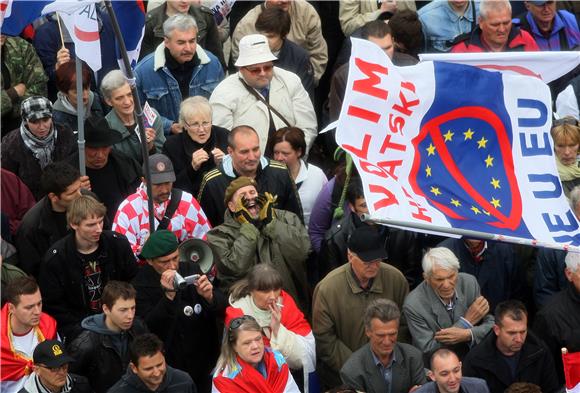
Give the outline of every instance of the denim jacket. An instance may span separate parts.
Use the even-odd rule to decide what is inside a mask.
[[[162,117],[164,133],[169,135],[171,125],[178,121],[180,104],[183,100],[177,81],[166,66],[165,51],[165,46],[162,42],[154,52],[148,55],[139,62],[135,68],[137,88],[141,103],[148,102],[150,106],[156,109]],[[201,95],[209,99],[212,92],[217,85],[224,77],[223,70],[218,60],[214,55],[197,45],[196,53],[201,63],[194,69],[189,86],[189,96]]]

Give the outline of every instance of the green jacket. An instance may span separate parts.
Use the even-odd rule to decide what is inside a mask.
[[[3,87],[1,95],[1,113],[2,117],[7,116],[19,117],[20,113],[20,102],[28,97],[36,95],[47,96],[47,84],[48,78],[45,73],[41,62],[32,45],[25,40],[19,37],[7,37],[6,41],[2,47],[2,62],[8,70],[10,80],[8,89],[4,89],[4,83],[8,81],[2,81],[2,75],[0,75],[0,83]],[[26,91],[23,97],[19,97],[14,88],[12,88],[20,83],[24,83],[26,87]]]
[[[288,211],[275,209],[276,218],[260,231],[253,224],[241,224],[234,219],[228,209],[225,214],[224,223],[210,230],[207,235],[207,239],[214,252],[217,256],[216,260],[220,281],[227,289],[234,282],[243,278],[253,266],[259,263],[268,263],[274,266],[282,276],[284,289],[296,300],[303,312],[307,313],[309,308],[309,301],[306,271],[306,261],[310,248],[310,243],[307,231],[298,217],[293,213]]]
[[[113,149],[123,153],[131,158],[135,159],[139,164],[143,163],[141,147],[141,143],[136,133],[129,131],[117,115],[113,108],[105,117],[111,128],[121,133],[123,137],[122,141],[114,145],[113,144]],[[154,144],[155,148],[148,153],[151,154],[160,153],[164,144],[166,139],[164,133],[161,117],[155,109],[151,108],[157,116],[152,128],[154,127],[156,135]]]

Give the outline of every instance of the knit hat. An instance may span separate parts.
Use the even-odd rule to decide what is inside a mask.
[[[243,187],[248,186],[254,186],[257,191],[258,186],[255,180],[251,178],[243,176],[240,176],[231,182],[227,188],[225,192],[224,200],[224,204],[227,205],[237,190]]]
[[[177,250],[179,244],[176,236],[170,230],[159,230],[152,233],[147,240],[141,251],[140,256],[143,259],[150,259],[165,256]]]

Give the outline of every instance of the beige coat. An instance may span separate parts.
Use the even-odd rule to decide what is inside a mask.
[[[328,51],[326,42],[323,37],[321,27],[321,21],[319,16],[313,6],[303,0],[294,0],[290,2],[289,14],[291,19],[291,24],[290,31],[287,38],[303,48],[310,54],[310,61],[313,67],[315,83],[317,84],[325,70],[328,62]],[[239,55],[239,50],[238,46],[240,39],[246,35],[257,33],[254,26],[257,19],[262,10],[264,5],[260,4],[252,9],[240,20],[235,29],[232,39],[232,49],[231,56],[236,61]]]
[[[217,86],[210,97],[210,102],[213,112],[212,116],[213,124],[230,130],[239,125],[249,125],[257,131],[260,139],[260,147],[263,154],[265,150],[268,138],[269,122],[269,111],[266,105],[260,101],[245,88],[241,81],[242,76],[239,72],[228,77]],[[274,74],[270,84],[269,101],[270,105],[278,111],[290,124],[303,130],[305,134],[307,149],[312,145],[317,135],[317,120],[312,103],[298,76],[288,71],[274,67]],[[272,114],[276,128],[285,127],[285,123],[274,114]]]
[[[339,18],[341,27],[344,34],[348,37],[357,29],[369,22],[376,20],[382,12],[378,8],[377,0],[341,0],[339,4]],[[416,11],[415,1],[405,0],[397,0],[397,10],[409,9],[413,11]]]

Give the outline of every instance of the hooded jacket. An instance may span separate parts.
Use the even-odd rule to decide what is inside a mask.
[[[190,376],[186,373],[180,370],[167,366],[165,376],[162,383],[155,391],[157,393],[196,393],[197,390]],[[135,373],[133,373],[129,367],[124,376],[107,392],[112,393],[150,393],[152,392]]]
[[[59,123],[68,125],[73,131],[78,132],[78,112],[71,104],[62,92],[57,92],[57,99],[53,106],[53,121]],[[101,117],[104,116],[102,107],[100,103],[100,99],[93,91],[89,91],[89,101],[87,107],[85,107],[84,120],[90,116],[97,116]],[[88,107],[91,112],[86,113]]]
[[[82,321],[81,326],[84,330],[68,347],[68,353],[76,359],[70,366],[70,371],[87,377],[92,389],[97,393],[105,392],[121,378],[129,362],[128,347],[134,338],[149,331],[141,319],[135,318],[132,327],[126,331],[116,332],[107,328],[104,313],[87,317]]]

